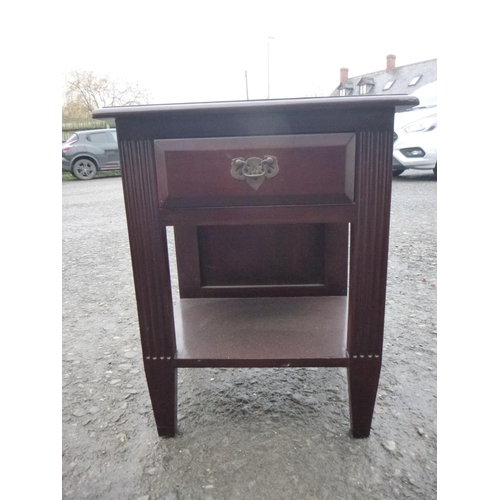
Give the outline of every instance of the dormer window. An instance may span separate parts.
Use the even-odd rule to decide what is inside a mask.
[[[394,81],[391,81],[387,82],[383,88],[383,90],[387,90],[391,88],[394,83]]]
[[[408,85],[411,86],[412,86],[416,85],[419,80],[420,80],[421,76],[421,75],[414,77]]]
[[[353,88],[351,84],[344,85],[344,83],[340,89],[339,87],[339,96],[349,96],[352,92]]]
[[[375,82],[373,78],[365,75],[361,78],[357,84],[358,88],[358,94],[360,95],[368,94],[373,87],[375,83]]]

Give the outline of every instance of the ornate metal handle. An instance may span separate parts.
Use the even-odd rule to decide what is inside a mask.
[[[242,158],[236,158],[231,161],[231,175],[236,179],[246,181],[253,189],[257,190],[264,181],[265,178],[271,178],[278,174],[279,168],[276,157],[272,156],[267,156],[263,159],[256,157],[252,157],[245,160]]]

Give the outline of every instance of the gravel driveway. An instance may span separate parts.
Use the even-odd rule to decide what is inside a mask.
[[[66,499],[172,500],[195,499],[231,500],[436,499],[436,245],[436,181],[430,174],[408,172],[393,180],[393,193],[384,357],[371,437],[360,441],[350,438],[346,369],[179,369],[178,435],[173,439],[161,439],[157,435],[142,365],[136,307],[120,177],[63,182],[63,386],[62,497]]]

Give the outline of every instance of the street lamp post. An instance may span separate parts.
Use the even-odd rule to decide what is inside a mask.
[[[272,39],[274,40],[274,37],[268,36],[267,39],[267,60],[268,84],[268,89],[267,98],[270,99],[270,45],[269,40]]]

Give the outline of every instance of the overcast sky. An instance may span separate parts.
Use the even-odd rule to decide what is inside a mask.
[[[400,66],[437,57],[434,18],[435,3],[422,1],[417,4],[405,1],[365,2],[309,1],[305,2],[249,0],[245,2],[216,0],[211,1],[155,2],[147,0],[136,3],[105,1],[77,3],[68,9],[75,20],[72,36],[79,41],[63,47],[63,74],[75,69],[91,70],[98,74],[137,83],[151,94],[151,102],[158,103],[246,99],[246,83],[250,100],[266,98],[269,90],[272,98],[330,95],[339,82],[341,66],[349,68],[349,77],[385,69],[387,54],[396,54],[396,65]],[[423,23],[422,13],[427,12]]]

